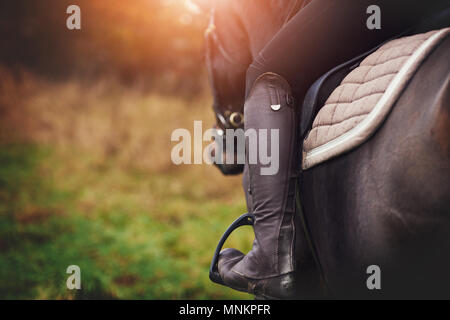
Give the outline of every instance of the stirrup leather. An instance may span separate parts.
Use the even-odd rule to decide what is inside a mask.
[[[213,257],[210,268],[209,275],[210,280],[218,284],[225,285],[218,271],[218,263],[219,255],[225,242],[233,231],[240,227],[249,225],[253,226],[254,224],[255,218],[253,214],[246,213],[241,216],[232,223],[225,232],[221,238],[218,244]]]

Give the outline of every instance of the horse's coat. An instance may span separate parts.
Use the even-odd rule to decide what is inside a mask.
[[[446,37],[425,59],[401,93],[381,127],[362,145],[305,171],[301,175],[299,197],[303,213],[296,218],[303,220],[303,228],[296,229],[297,255],[300,267],[298,286],[303,292],[301,297],[323,296],[322,287],[330,297],[448,297],[450,285],[450,259],[447,254],[450,250],[450,136],[450,63],[450,37]],[[224,58],[212,37],[207,38],[207,61],[214,97],[215,109],[222,112],[242,111],[246,71],[249,64],[264,43],[274,35],[262,31],[281,25],[280,15],[267,11],[265,15],[256,10],[246,11],[247,1],[220,1],[232,5],[235,11],[216,10],[217,38],[230,55],[240,62],[232,64]],[[448,9],[444,15],[412,30],[409,35],[450,26],[450,17]],[[382,290],[368,290],[366,283],[368,276],[366,270],[369,265],[378,265],[381,271]],[[332,65],[322,66],[309,84],[334,66],[374,47],[379,41],[361,47]],[[404,0],[402,10],[414,7],[418,2]],[[398,26],[406,15],[406,10],[403,16],[392,20],[390,26]],[[384,13],[382,30],[388,30],[388,15]],[[294,73],[305,71],[293,67],[296,63],[288,63]],[[420,2],[422,9],[432,4]],[[279,56],[283,55],[283,46],[279,46]],[[398,35],[403,29],[388,36]],[[307,41],[306,45],[317,42]]]

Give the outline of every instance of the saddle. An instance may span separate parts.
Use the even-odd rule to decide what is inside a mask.
[[[439,28],[450,25],[450,10],[445,10],[409,32],[410,36],[400,35],[394,39],[382,44],[359,56],[334,68],[321,77],[311,86],[306,95],[303,104],[300,128],[303,139],[303,152],[302,169],[306,170],[351,150],[357,147],[369,139],[383,123],[390,111],[415,72],[433,49],[450,33],[450,27],[427,32],[431,28]]]

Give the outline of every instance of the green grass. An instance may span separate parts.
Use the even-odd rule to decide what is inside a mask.
[[[218,188],[211,188],[212,180],[198,176],[215,168],[178,168],[164,172],[152,172],[119,165],[113,159],[106,161],[78,150],[63,151],[35,144],[8,144],[0,146],[0,299],[100,299],[104,298],[123,299],[247,299],[252,297],[211,283],[208,278],[209,263],[218,240],[227,225],[245,210],[244,199],[236,189],[217,196]],[[66,267],[77,264],[81,269],[81,290],[67,290],[66,285]],[[229,242],[230,246],[238,247],[244,251],[250,249],[253,236],[248,228],[234,234]]]

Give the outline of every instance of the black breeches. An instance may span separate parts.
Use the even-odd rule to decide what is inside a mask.
[[[246,97],[258,76],[268,72],[277,73],[285,78],[292,87],[293,95],[298,99],[302,99],[312,83],[330,69],[348,60],[405,31],[436,11],[450,5],[450,0],[434,0],[430,1],[404,0],[314,0],[294,16],[273,38],[261,51],[249,68],[247,73],[246,88]],[[367,26],[367,20],[372,15],[366,11],[370,5],[377,5],[381,10],[381,29],[370,30]]]

